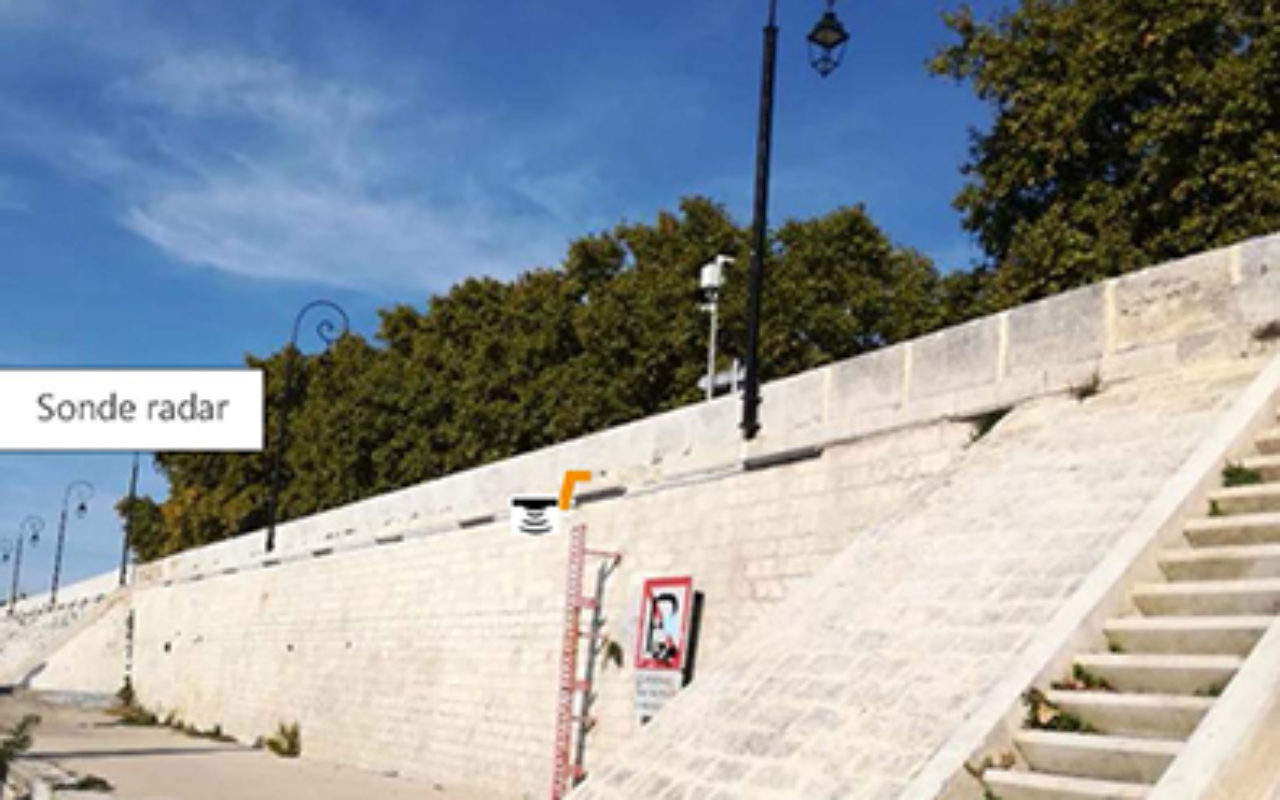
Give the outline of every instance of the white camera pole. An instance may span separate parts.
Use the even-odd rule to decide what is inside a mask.
[[[716,370],[716,347],[718,328],[718,309],[719,291],[723,277],[723,269],[733,263],[733,258],[719,254],[715,259],[702,267],[700,285],[707,300],[702,309],[710,313],[710,331],[708,345],[706,399],[710,400],[714,397]]]
[[[708,347],[706,400],[713,399],[714,391],[716,344],[718,325],[718,297],[714,297],[710,302],[710,331]]]

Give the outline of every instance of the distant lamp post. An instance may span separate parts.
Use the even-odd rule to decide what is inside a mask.
[[[30,546],[35,546],[45,525],[44,520],[37,516],[28,516],[21,522],[19,535],[11,546],[7,539],[0,550],[3,562],[8,562],[11,549],[14,563],[8,614],[13,615],[18,597],[21,565],[24,542],[29,538]]]
[[[94,493],[93,485],[85,481],[74,481],[66,486],[60,517],[58,536],[56,546],[54,566],[51,587],[50,606],[55,605],[59,585],[61,564],[63,555],[69,507],[74,495],[75,503],[74,510],[77,518],[83,518],[88,509],[87,503]]]
[[[348,315],[340,306],[328,300],[315,300],[304,306],[295,317],[289,347],[286,353],[283,385],[277,411],[278,415],[276,440],[273,452],[268,509],[268,523],[265,547],[266,552],[273,552],[275,545],[275,531],[278,512],[282,462],[283,454],[287,446],[287,415],[291,399],[293,379],[293,364],[302,323],[305,317],[314,310],[324,314],[316,326],[316,334],[324,344],[326,349],[350,330]]]
[[[759,430],[759,335],[764,258],[767,245],[767,220],[778,27],[776,23],[777,0],[769,0],[768,18],[764,33],[763,64],[759,108],[751,262],[748,297],[746,370],[741,427],[745,440],[753,439]],[[840,64],[849,35],[834,13],[834,0],[826,0],[827,9],[808,36],[811,65],[825,78]]]
[[[716,351],[718,328],[718,310],[720,291],[723,281],[723,270],[734,263],[734,259],[724,255],[717,255],[713,260],[702,267],[700,274],[700,287],[704,301],[702,309],[710,314],[710,327],[708,343],[706,400],[714,398]]]
[[[127,582],[127,573],[129,561],[129,555],[132,542],[133,525],[136,511],[137,485],[139,468],[140,454],[136,451],[133,456],[128,498],[124,523],[124,533],[119,575],[119,586],[124,587]]]

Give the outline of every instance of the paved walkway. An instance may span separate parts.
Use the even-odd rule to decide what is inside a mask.
[[[42,718],[32,749],[25,757],[52,762],[79,775],[95,775],[112,783],[118,800],[410,800],[477,800],[437,786],[299,759],[283,759],[263,750],[187,736],[163,727],[123,727],[104,711],[58,703],[27,695],[0,697],[0,725],[6,728],[25,713],[38,713]]]

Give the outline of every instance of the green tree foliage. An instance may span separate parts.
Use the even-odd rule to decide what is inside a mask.
[[[269,447],[273,447],[286,358],[296,360],[279,518],[300,516],[582,435],[701,399],[697,383],[705,370],[707,319],[697,300],[699,267],[719,252],[737,257],[722,295],[721,367],[727,367],[744,343],[748,236],[719,205],[692,197],[651,224],[629,223],[573,242],[560,268],[531,270],[510,281],[468,278],[420,309],[402,305],[382,311],[377,345],[349,334],[323,355],[306,355],[289,349],[248,363],[266,369]],[[893,246],[859,206],[811,220],[786,222],[776,233],[767,261],[767,292],[763,310],[763,377],[783,376],[921,334],[966,314],[967,295],[939,276],[925,256]],[[159,506],[148,497],[137,500],[133,546],[146,560],[263,526],[272,451],[254,454],[165,453],[155,459],[170,485],[170,496]]]
[[[130,543],[134,552],[149,558],[165,550],[167,534],[163,521],[161,507],[153,498],[143,495],[133,499],[132,504],[128,496],[124,496],[117,502],[115,509],[124,524],[130,526]]]
[[[1280,228],[1280,5],[1268,0],[1025,0],[987,23],[978,21],[967,7],[945,18],[961,41],[941,51],[931,63],[933,72],[967,82],[995,111],[994,126],[986,133],[974,133],[968,184],[955,200],[969,230],[975,232],[993,264],[991,303],[1005,305],[1044,296],[1153,263]]]

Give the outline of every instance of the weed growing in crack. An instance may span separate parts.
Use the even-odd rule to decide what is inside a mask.
[[[1063,732],[1086,733],[1098,733],[1098,730],[1086,721],[1076,715],[1065,711],[1049,700],[1043,692],[1034,687],[1027,690],[1022,697],[1025,707],[1024,726],[1030,729]]]
[[[291,724],[280,723],[276,733],[265,740],[265,746],[278,756],[290,758],[299,756],[301,752],[300,726],[296,722]]]
[[[1095,371],[1085,382],[1071,387],[1070,394],[1079,402],[1083,402],[1089,398],[1099,394],[1101,390],[1101,378],[1099,373]]]
[[[1228,487],[1256,485],[1264,483],[1264,478],[1261,472],[1255,469],[1247,468],[1240,464],[1228,463],[1222,471],[1223,486]]]
[[[967,420],[973,425],[973,431],[970,438],[970,443],[975,443],[990,433],[1002,419],[1012,411],[1012,407],[1004,407],[1002,408],[994,409],[972,417]]]
[[[1071,677],[1051,684],[1054,689],[1077,691],[1101,691],[1114,692],[1115,690],[1106,680],[1093,673],[1080,664],[1075,664],[1073,668]]]

